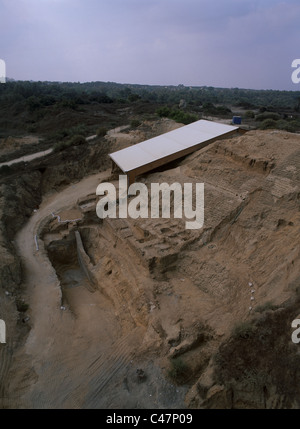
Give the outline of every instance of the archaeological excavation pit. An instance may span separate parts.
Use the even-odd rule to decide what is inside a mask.
[[[43,241],[49,260],[54,268],[61,287],[62,297],[61,307],[69,310],[76,316],[80,309],[80,302],[83,296],[89,297],[90,305],[96,305],[98,299],[105,300],[108,308],[116,318],[121,326],[134,328],[138,324],[146,325],[147,314],[150,305],[145,295],[145,286],[149,280],[145,278],[150,274],[143,261],[143,252],[137,254],[130,244],[130,238],[129,229],[126,223],[122,226],[123,238],[119,236],[120,231],[108,222],[100,220],[96,215],[95,206],[95,195],[77,205],[77,207],[54,214],[44,226],[40,237]],[[136,228],[136,243],[144,243],[148,239],[149,233]]]

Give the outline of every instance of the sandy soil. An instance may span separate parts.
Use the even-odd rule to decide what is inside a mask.
[[[102,174],[93,175],[57,194],[46,197],[39,208],[16,237],[18,252],[22,256],[25,268],[25,301],[30,303],[30,323],[32,327],[24,349],[19,351],[20,361],[15,357],[17,364],[14,370],[18,385],[11,384],[13,398],[9,402],[23,408],[98,408],[114,406],[119,407],[160,407],[165,401],[167,406],[175,406],[182,402],[186,388],[177,388],[165,380],[159,367],[151,366],[151,374],[155,373],[156,380],[141,386],[136,374],[139,364],[135,359],[145,334],[145,327],[133,325],[131,330],[124,332],[124,327],[116,315],[108,298],[98,291],[92,294],[85,286],[86,280],[80,271],[70,269],[68,273],[69,281],[75,279],[76,285],[67,291],[68,309],[63,306],[61,287],[55,271],[48,258],[40,239],[36,240],[41,224],[58,213],[62,223],[67,219],[78,219],[78,210],[71,209],[77,200],[95,192],[97,185],[110,177],[110,170]],[[118,374],[117,383],[123,379],[121,399],[112,386],[108,389],[107,384]],[[166,388],[171,392],[159,405],[158,400]],[[104,387],[108,393],[103,394]]]
[[[252,319],[251,309],[270,301],[279,306],[287,301],[295,289],[300,257],[298,196],[299,190],[299,135],[270,131],[263,132],[251,131],[243,136],[216,143],[191,155],[168,170],[154,172],[138,179],[148,185],[153,182],[205,182],[205,227],[192,232],[184,228],[184,219],[121,219],[100,221],[95,215],[96,187],[100,182],[110,180],[110,171],[93,175],[54,194],[45,196],[41,205],[16,237],[17,248],[24,265],[24,300],[30,304],[29,312],[31,329],[25,344],[14,358],[9,389],[9,403],[20,408],[179,408],[196,403],[197,389],[188,383],[182,386],[171,383],[166,376],[170,357],[183,356],[193,379],[209,379],[212,357],[237,322]],[[96,291],[92,291],[77,261],[74,233],[80,231],[84,247],[90,261],[90,269],[97,283]],[[212,403],[221,390],[210,381],[207,396]],[[113,135],[115,147],[122,147],[128,140],[128,134]],[[144,370],[145,378],[138,377],[138,369]],[[255,291],[254,296],[249,287],[249,282]]]

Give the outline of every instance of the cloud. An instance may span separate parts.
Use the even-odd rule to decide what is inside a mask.
[[[8,75],[18,78],[49,80],[106,80],[132,83],[206,85],[216,86],[271,87],[291,87],[290,66],[293,59],[299,57],[298,40],[300,9],[299,1],[263,0],[108,0],[0,0],[0,11],[3,23],[0,29],[0,56],[7,61]]]

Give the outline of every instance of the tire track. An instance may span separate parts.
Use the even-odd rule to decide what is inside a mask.
[[[103,353],[99,356],[93,358],[86,370],[81,374],[81,378],[84,379],[88,390],[85,396],[82,408],[86,408],[95,409],[101,407],[101,394],[107,385],[116,381],[126,369],[138,351],[142,338],[144,332],[143,328],[137,327],[128,334],[122,337],[115,343],[111,347],[107,352]],[[66,397],[66,402],[78,405],[80,402],[80,396],[82,396],[82,385],[78,385],[76,389]]]

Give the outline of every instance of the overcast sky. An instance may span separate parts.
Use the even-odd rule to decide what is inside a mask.
[[[81,0],[0,0],[0,57],[6,62],[7,76],[15,79],[84,82],[92,81],[168,85],[231,87],[262,89],[300,90],[300,84],[292,84],[292,60],[300,58],[300,0]]]

